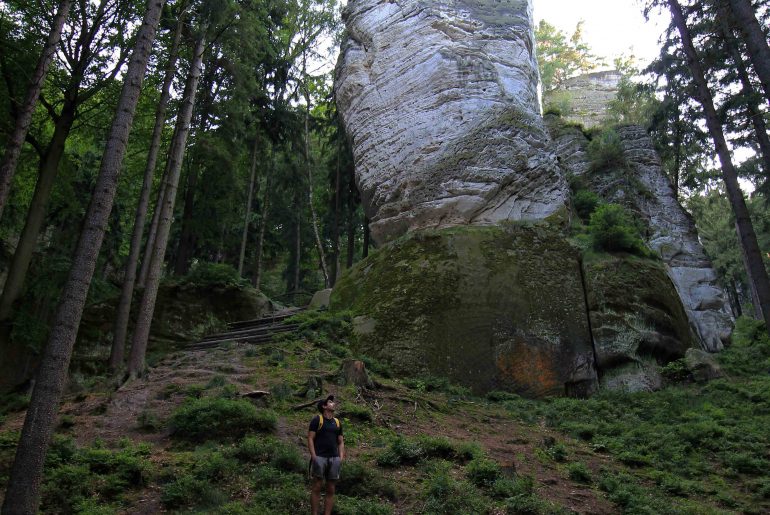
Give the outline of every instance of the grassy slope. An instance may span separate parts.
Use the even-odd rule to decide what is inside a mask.
[[[53,513],[154,513],[161,511],[224,513],[292,513],[308,511],[304,439],[313,408],[292,409],[304,401],[294,395],[313,377],[323,378],[325,390],[339,395],[349,457],[340,486],[338,513],[682,513],[770,512],[770,479],[768,475],[770,440],[770,342],[751,321],[741,321],[735,346],[719,357],[729,377],[703,385],[684,382],[653,394],[602,394],[586,401],[567,399],[532,401],[501,392],[480,400],[438,378],[402,380],[388,378],[387,367],[367,361],[381,387],[368,392],[337,384],[334,375],[343,359],[349,357],[347,321],[310,313],[298,334],[285,336],[268,346],[226,345],[213,351],[182,352],[167,356],[142,380],[110,393],[98,388],[68,398],[48,463],[43,511]],[[0,428],[0,489],[6,479],[23,414],[17,399],[6,399],[6,414]],[[255,406],[237,395],[257,388],[271,391],[269,406]],[[682,375],[676,364],[667,368],[670,376]]]

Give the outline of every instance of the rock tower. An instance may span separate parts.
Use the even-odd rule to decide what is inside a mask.
[[[384,360],[401,373],[443,375],[480,392],[503,388],[527,395],[590,395],[600,387],[650,391],[661,385],[659,366],[684,356],[689,347],[718,351],[730,334],[730,315],[690,220],[673,197],[648,136],[640,128],[624,127],[621,136],[634,178],[653,198],[619,188],[590,172],[585,152],[588,141],[582,132],[553,117],[541,117],[531,0],[349,0],[344,17],[348,29],[336,72],[336,102],[352,145],[357,181],[378,250],[342,277],[332,293],[331,308],[353,310],[360,352]],[[662,259],[640,259],[608,254],[587,260],[568,234],[572,215],[567,175],[584,175],[592,188],[608,201],[621,201],[645,219],[648,244]],[[607,102],[593,102],[589,89],[596,83],[606,98],[607,80],[580,80],[582,108],[598,124]]]

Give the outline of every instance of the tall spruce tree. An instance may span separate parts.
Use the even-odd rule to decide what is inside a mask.
[[[165,0],[150,0],[124,77],[123,87],[103,155],[96,185],[73,260],[73,265],[57,311],[55,323],[42,360],[26,416],[9,481],[2,510],[3,515],[25,515],[38,512],[44,460],[55,425],[59,404],[67,376],[69,364],[85,302],[112,207],[128,139],[153,43]]]

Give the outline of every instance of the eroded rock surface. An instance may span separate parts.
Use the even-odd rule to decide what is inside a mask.
[[[547,150],[548,138],[542,123],[537,95],[538,72],[534,54],[531,0],[403,0],[396,2],[380,0],[349,0],[345,16],[347,35],[337,69],[335,89],[337,104],[352,143],[357,179],[374,240],[381,243],[410,230],[461,225],[489,225],[505,220],[543,219],[564,207],[568,191],[553,154]]]
[[[623,148],[627,167],[622,170],[605,170],[591,171],[587,149],[588,141],[579,129],[565,127],[556,117],[547,117],[554,148],[565,171],[584,179],[589,188],[608,201],[623,204],[638,215],[647,228],[646,244],[660,255],[667,266],[666,270],[678,292],[700,346],[711,353],[721,350],[729,339],[732,328],[732,318],[725,293],[717,282],[717,276],[699,241],[693,220],[678,202],[668,179],[664,174],[660,160],[651,140],[644,129],[636,125],[617,128]]]

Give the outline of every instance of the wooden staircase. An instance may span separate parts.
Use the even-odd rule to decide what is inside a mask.
[[[226,331],[208,335],[201,340],[187,345],[186,350],[201,350],[215,347],[225,342],[240,342],[252,344],[259,344],[266,343],[272,340],[273,335],[293,331],[297,329],[299,325],[295,323],[286,323],[286,319],[306,310],[303,308],[292,308],[273,313],[264,317],[252,320],[240,321],[229,323]]]

